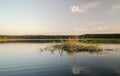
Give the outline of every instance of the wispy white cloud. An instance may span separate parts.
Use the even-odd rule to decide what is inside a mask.
[[[74,29],[74,32],[77,34],[82,34],[95,33],[119,33],[120,32],[119,27],[120,29],[120,25],[118,24],[114,24],[116,25],[109,25],[111,26],[106,25],[108,26],[103,25],[91,27],[87,28],[88,27],[78,27]],[[111,32],[111,30],[112,30],[112,31]]]
[[[84,13],[84,10],[82,8],[81,10],[79,6],[75,6],[75,5],[71,7],[71,12],[75,13],[79,13],[80,12]]]
[[[107,13],[114,14],[119,14],[120,10],[120,4],[116,4],[112,6],[111,7],[111,8],[107,10]]]
[[[120,4],[116,4],[118,5],[114,5],[112,8],[116,9],[120,9]]]
[[[76,13],[85,13],[89,10],[93,8],[94,8],[98,7],[96,6],[102,3],[102,1],[98,1],[100,2],[91,2],[87,4],[80,6],[73,5],[71,8],[71,12]]]

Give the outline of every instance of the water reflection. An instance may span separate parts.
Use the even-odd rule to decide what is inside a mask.
[[[73,66],[72,69],[72,73],[75,74],[80,74],[81,70],[80,71],[80,67],[76,66]]]
[[[101,45],[101,46],[103,49],[103,51],[93,53],[89,52],[81,51],[83,52],[66,51],[62,49],[57,49],[50,46],[54,44],[26,44],[20,43],[22,44],[1,44],[0,47],[0,76],[77,76],[75,75],[80,76],[120,76],[120,45],[110,44],[112,45],[107,44],[105,45]],[[111,50],[106,50],[108,49],[113,49]],[[36,49],[37,51],[36,53]]]
[[[101,53],[108,53],[103,51],[119,51],[120,49],[119,45],[113,46],[110,45],[109,47],[108,45],[110,44],[102,45],[100,45],[100,48],[102,49],[98,50],[92,50],[94,51],[85,50],[81,51],[83,50],[80,51],[76,49],[73,49],[73,50],[61,48],[61,46],[56,46],[56,44],[50,45],[48,43],[48,45],[44,47],[40,47],[39,50],[40,53],[45,52],[50,52],[51,54],[55,54],[53,53],[58,52],[61,57],[64,53],[65,53],[69,55],[70,56],[74,56],[75,54],[75,56],[80,53],[87,53],[85,52],[92,54],[90,55],[98,56],[99,55],[104,56],[106,55]],[[107,45],[107,46],[106,46],[106,45]]]
[[[72,69],[72,73],[76,75],[80,74],[84,74],[82,73],[86,74],[90,73],[89,74],[91,73],[90,70],[86,69],[85,67],[79,66],[73,66]]]
[[[61,57],[64,53],[66,53],[70,56],[74,56],[75,54],[75,57],[78,53],[83,52],[81,53],[86,52],[87,52],[91,54],[92,54],[96,55],[94,54],[99,55],[102,53],[103,49],[98,51],[92,51],[84,50],[82,51],[70,50],[60,48],[51,46],[47,46],[43,48],[40,48],[39,51],[40,53],[45,52],[50,52],[51,54],[55,54],[53,53],[58,52]],[[110,50],[112,49],[108,49],[108,51]]]
[[[51,53],[52,54],[57,54],[54,52],[58,52],[60,56],[64,56],[62,55],[67,54],[70,56],[72,56],[71,59],[74,58],[72,62],[71,68],[70,70],[73,75],[78,75],[93,76],[108,76],[106,75],[113,76],[120,76],[120,67],[119,63],[120,63],[118,60],[120,59],[118,58],[120,53],[120,51],[119,53],[120,49],[119,46],[102,46],[103,49],[100,51],[82,51],[66,50],[58,48],[56,48],[49,46],[44,47],[46,48],[40,48],[39,51],[41,53],[46,52],[46,51]],[[80,63],[85,61],[83,60],[84,61],[80,60],[81,59],[85,59],[83,58],[87,58],[85,62],[86,63]],[[113,59],[114,57],[115,59],[115,60]],[[82,55],[84,56],[79,56]],[[118,51],[118,55],[117,54]],[[92,55],[92,59],[91,57]],[[117,55],[118,57],[116,57]],[[77,59],[78,57],[79,59]]]
[[[89,76],[120,76],[120,68],[113,69],[115,67],[113,66],[112,65],[113,68],[107,67],[106,66],[102,68],[101,67],[103,66],[99,65],[101,66],[97,65],[100,67],[92,66],[93,67],[86,65],[87,66],[82,66],[74,65],[71,70],[72,74],[82,76],[80,75]],[[109,65],[109,64],[108,63],[108,65]]]

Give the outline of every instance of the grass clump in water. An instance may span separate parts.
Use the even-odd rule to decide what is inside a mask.
[[[43,48],[44,49],[40,48],[40,52],[47,51],[51,52],[53,55],[55,51],[59,51],[59,54],[62,55],[64,51],[65,52],[66,52],[70,55],[74,55],[75,53],[82,52],[96,53],[100,53],[102,50],[99,46],[95,44],[87,43],[79,42],[79,38],[77,37],[72,37],[74,38],[69,38],[69,39],[65,41],[61,41],[61,43],[59,44],[55,44],[49,47]]]
[[[54,48],[62,49],[66,51],[70,51],[79,52],[81,51],[82,53],[83,51],[90,52],[98,52],[102,50],[99,46],[95,44],[85,43],[80,43],[78,38],[76,37],[72,38],[70,38],[66,41],[62,41],[62,43],[58,45],[54,45]]]

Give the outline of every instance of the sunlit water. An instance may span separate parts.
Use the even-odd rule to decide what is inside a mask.
[[[5,44],[0,44],[0,76],[120,76],[120,44],[109,44],[101,45],[102,48],[106,49],[113,49],[112,51],[104,50],[103,52],[95,54],[93,54],[86,52],[82,52],[75,54],[70,55],[65,52],[61,55],[60,55],[58,51],[57,51],[53,53],[48,52],[50,51],[40,52],[39,48],[41,47],[45,47],[52,44],[48,44],[26,43],[7,43]]]

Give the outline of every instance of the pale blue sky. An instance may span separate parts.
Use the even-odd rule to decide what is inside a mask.
[[[0,35],[24,35],[28,34],[29,35],[33,35],[54,34],[77,34],[96,33],[120,33],[120,0],[0,0]]]

